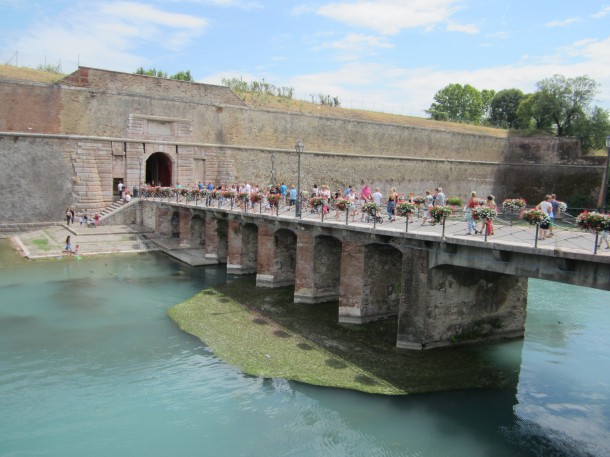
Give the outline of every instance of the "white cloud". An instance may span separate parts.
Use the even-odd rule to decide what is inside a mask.
[[[547,27],[561,27],[569,25],[580,21],[582,19],[578,18],[567,18],[569,19],[560,20],[556,20],[548,22],[544,25]]]
[[[18,31],[19,35],[11,44],[24,56],[30,55],[33,62],[21,61],[23,65],[35,66],[41,63],[43,58],[52,61],[59,55],[65,65],[67,56],[75,68],[77,57],[79,64],[119,70],[149,65],[141,50],[142,46],[153,47],[167,53],[179,52],[187,47],[193,40],[204,32],[209,22],[203,17],[168,12],[151,5],[127,2],[95,3],[91,2],[81,7],[74,7],[56,16],[34,23],[25,31]],[[72,70],[64,67],[64,72]]]
[[[341,50],[358,51],[362,50],[364,48],[376,47],[385,48],[390,48],[395,47],[384,38],[376,36],[371,36],[356,34],[349,34],[341,39],[333,42],[327,43],[322,46],[324,48],[332,48]]]
[[[607,6],[603,8],[603,9],[596,13],[591,16],[595,18],[600,18],[610,14],[610,6]]]
[[[479,27],[473,24],[457,24],[452,21],[448,20],[447,23],[447,29],[448,31],[468,33],[469,34],[475,34],[479,33]]]
[[[296,89],[297,96],[302,97],[303,93],[314,94],[327,94],[340,97],[342,106],[350,108],[381,110],[409,115],[425,116],[424,110],[428,109],[436,92],[451,83],[470,84],[479,89],[493,89],[497,91],[510,88],[518,88],[525,92],[534,92],[537,82],[556,73],[571,77],[587,75],[601,84],[601,92],[596,103],[610,109],[610,37],[605,40],[585,40],[573,43],[569,48],[558,48],[555,54],[533,58],[527,56],[521,61],[513,64],[467,70],[448,70],[429,67],[406,68],[363,62],[350,62],[330,71],[301,75],[283,83]]]
[[[368,28],[375,30],[380,33],[390,35],[399,33],[403,29],[423,27],[427,30],[433,29],[436,25],[446,22],[458,9],[455,5],[457,0],[413,0],[409,1],[399,0],[360,0],[355,2],[338,2],[326,4],[317,9],[318,14],[352,26]],[[471,26],[465,26],[470,32]],[[455,23],[453,27],[459,27]]]

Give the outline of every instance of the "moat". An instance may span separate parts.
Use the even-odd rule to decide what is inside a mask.
[[[248,375],[218,358],[207,345],[180,330],[167,314],[169,308],[208,287],[220,287],[229,279],[234,295],[247,294],[247,284],[226,276],[225,267],[189,268],[159,254],[129,255],[30,262],[15,261],[2,243],[0,262],[0,401],[2,405],[0,455],[215,455],[450,456],[601,456],[610,453],[610,388],[608,292],[530,280],[525,340],[453,351],[455,368],[461,370],[453,390],[424,394],[385,396]],[[477,379],[487,388],[463,389],[469,373],[487,373],[487,379]],[[266,311],[287,320],[284,308],[269,300]],[[379,338],[375,344],[382,350],[384,339],[383,324],[378,324]],[[329,313],[318,307],[320,318]]]

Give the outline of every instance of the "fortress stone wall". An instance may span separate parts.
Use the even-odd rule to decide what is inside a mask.
[[[603,171],[603,159],[581,158],[579,142],[573,139],[511,139],[406,126],[248,108],[229,88],[85,68],[81,69],[55,84],[46,84],[0,79],[0,185],[6,197],[0,205],[3,222],[59,220],[66,205],[95,209],[107,206],[113,199],[113,182],[120,177],[130,189],[146,177],[147,159],[159,152],[171,163],[172,184],[211,181],[217,184],[249,180],[263,186],[273,181],[296,185],[297,159],[293,144],[299,139],[305,140],[305,153],[301,156],[302,187],[306,189],[315,183],[334,186],[359,185],[366,181],[386,192],[392,187],[420,194],[439,185],[450,195],[465,198],[472,189],[482,194],[493,193],[499,198],[523,196],[532,203],[548,192],[556,192],[567,200],[573,195],[593,206],[600,189]],[[46,191],[23,198],[8,190],[29,187],[34,182],[43,183]]]

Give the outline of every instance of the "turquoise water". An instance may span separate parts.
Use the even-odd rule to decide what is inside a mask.
[[[167,309],[207,286],[227,281],[223,267],[189,268],[157,254],[30,263],[0,270],[0,456],[157,456],[180,455],[223,456],[499,456],[610,456],[610,293],[539,281],[530,281],[526,340],[481,348],[490,361],[519,370],[519,382],[511,389],[449,392],[401,397],[386,397],[248,376],[222,362],[200,341],[179,331],[166,314]]]

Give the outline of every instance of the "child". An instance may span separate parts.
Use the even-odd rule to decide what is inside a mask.
[[[78,255],[79,253],[79,245],[77,244],[75,248],[75,252],[74,250],[75,255]]]

